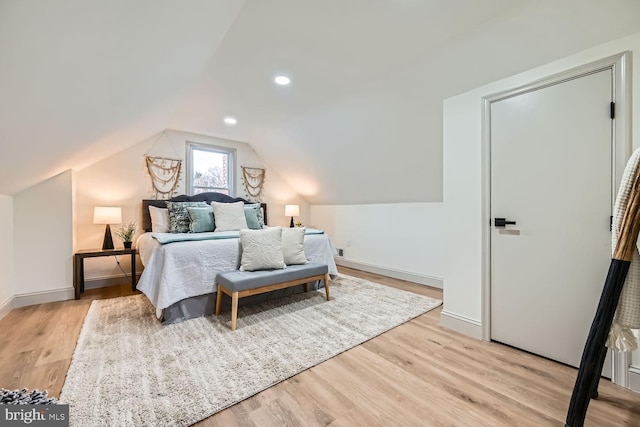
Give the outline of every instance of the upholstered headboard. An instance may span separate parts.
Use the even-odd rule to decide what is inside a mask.
[[[151,223],[151,219],[149,211],[149,206],[153,206],[161,208],[166,208],[166,201],[172,201],[180,202],[185,201],[195,201],[193,202],[203,201],[207,203],[214,201],[224,203],[231,203],[241,201],[245,203],[254,203],[241,198],[235,198],[221,193],[213,192],[207,192],[192,196],[184,195],[180,195],[167,200],[143,199],[142,202],[142,227],[145,232],[151,231],[152,227]],[[261,203],[264,219],[264,223],[268,225],[267,218],[267,206],[265,203]]]

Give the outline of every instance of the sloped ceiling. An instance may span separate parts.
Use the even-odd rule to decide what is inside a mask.
[[[54,0],[0,0],[0,194],[10,195],[67,169],[82,168],[138,142],[168,125],[182,96],[202,74],[243,4],[243,0]]]
[[[609,40],[640,31],[640,2],[633,0],[389,0],[350,0],[142,1],[0,1],[0,168],[0,194],[12,194],[61,170],[82,167],[164,129],[171,128],[249,142],[265,161],[313,204],[414,202],[442,200],[442,99],[472,88],[534,67]],[[278,72],[292,76],[292,85],[277,88],[271,80]],[[239,119],[235,127],[225,126],[221,120],[228,114]]]

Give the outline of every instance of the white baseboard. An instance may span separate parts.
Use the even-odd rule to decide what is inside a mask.
[[[97,277],[86,279],[85,280],[84,288],[85,290],[101,288],[113,286],[120,285],[128,283],[128,278],[130,278],[130,274],[128,274],[126,279],[121,273],[120,275],[116,275]],[[136,276],[137,280],[139,280],[141,273],[137,271]]]
[[[338,265],[378,274],[394,278],[408,281],[424,285],[441,289],[443,288],[443,279],[435,277],[413,273],[395,269],[377,266],[361,262],[348,260],[342,257],[336,257],[335,260]]]
[[[639,392],[640,392],[640,368],[637,368],[633,366],[629,368],[629,388],[634,391]]]
[[[14,299],[16,299],[12,296],[0,304],[0,319],[1,319],[7,315],[14,307]]]
[[[481,340],[482,338],[482,326],[480,322],[460,315],[443,310],[440,317],[440,322],[441,326],[471,337]]]
[[[13,308],[17,308],[31,305],[48,303],[51,302],[70,300],[75,298],[74,287],[64,288],[51,290],[19,294],[14,296]]]

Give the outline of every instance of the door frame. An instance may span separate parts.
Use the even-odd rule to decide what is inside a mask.
[[[491,103],[506,99],[606,70],[612,70],[613,98],[615,105],[615,117],[612,128],[613,147],[612,160],[612,206],[627,161],[631,153],[631,51],[626,51],[534,81],[528,84],[482,97],[482,138],[481,143],[482,157],[482,215],[481,220],[483,225],[481,238],[482,260],[482,287],[481,304],[482,340],[491,341],[491,256],[491,209]],[[630,352],[613,352],[612,382],[628,388],[628,370],[631,358]]]

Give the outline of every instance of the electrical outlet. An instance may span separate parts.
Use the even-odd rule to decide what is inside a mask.
[[[337,249],[338,255],[338,256],[342,257],[344,252],[343,249]]]

